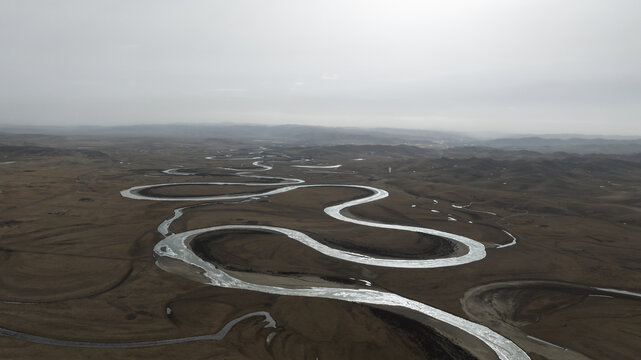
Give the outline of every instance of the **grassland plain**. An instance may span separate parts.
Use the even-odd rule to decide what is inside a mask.
[[[177,208],[192,203],[134,201],[120,197],[119,192],[134,185],[189,181],[236,181],[224,167],[251,169],[252,160],[222,160],[228,158],[248,158],[260,148],[252,143],[150,139],[40,137],[25,139],[2,138],[0,176],[0,327],[50,338],[100,342],[126,342],[176,338],[215,333],[229,321],[252,311],[268,311],[277,322],[276,330],[265,328],[261,318],[251,318],[237,324],[223,340],[127,349],[68,348],[0,337],[0,355],[5,358],[168,358],[183,356],[240,359],[273,358],[466,358],[469,354],[428,326],[385,310],[334,300],[280,296],[211,287],[167,273],[155,266],[151,249],[162,238],[155,228]],[[224,233],[199,239],[199,254],[228,269],[284,276],[294,279],[321,278],[326,281],[363,286],[357,279],[494,328],[529,351],[532,358],[556,358],[555,346],[596,359],[634,359],[641,350],[637,339],[641,334],[639,299],[632,295],[598,292],[595,287],[641,292],[641,247],[638,236],[641,225],[641,159],[636,155],[620,156],[553,154],[523,157],[504,151],[501,158],[447,157],[406,146],[292,147],[265,144],[264,161],[275,167],[262,175],[302,178],[308,183],[362,184],[389,190],[389,198],[349,209],[352,216],[392,223],[430,227],[471,237],[485,243],[489,253],[484,260],[461,266],[432,269],[397,269],[353,264],[331,258],[272,233]],[[190,209],[171,227],[173,232],[224,224],[262,224],[298,229],[331,246],[380,256],[430,258],[454,253],[461,250],[437,237],[355,226],[325,216],[322,208],[364,195],[358,189],[308,188],[247,202],[228,201]],[[186,186],[154,189],[158,194],[169,196],[247,192],[247,187]],[[164,174],[162,170],[179,167],[195,170],[191,176]],[[291,168],[293,164],[344,165],[336,169]],[[510,243],[514,234],[517,245],[497,248]],[[249,191],[271,188],[268,184]]]

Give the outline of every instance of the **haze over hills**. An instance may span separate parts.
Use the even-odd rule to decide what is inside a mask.
[[[0,128],[0,133],[21,134],[33,135],[38,134],[88,136],[169,138],[218,139],[258,142],[262,141],[274,144],[278,143],[307,146],[326,145],[411,145],[423,148],[442,149],[460,148],[457,153],[486,154],[492,153],[497,149],[515,151],[528,151],[542,153],[564,152],[583,154],[597,153],[610,154],[630,154],[641,153],[641,137],[596,137],[577,134],[551,135],[495,135],[495,136],[411,129],[336,127],[293,125],[224,124],[159,124],[155,125],[55,127],[5,126]]]

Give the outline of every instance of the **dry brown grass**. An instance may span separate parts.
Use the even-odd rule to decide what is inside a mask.
[[[252,311],[268,310],[280,325],[271,347],[264,343],[269,332],[258,319],[243,321],[222,341],[122,350],[74,349],[36,344],[0,337],[0,355],[5,358],[133,358],[216,357],[234,359],[281,358],[410,358],[427,352],[420,339],[398,329],[400,323],[360,305],[328,300],[276,296],[208,287],[165,272],[155,266],[151,250],[160,237],[155,228],[185,202],[138,201],[121,198],[118,191],[132,186],[165,182],[208,181],[207,176],[163,176],[159,171],[177,164],[200,169],[234,165],[224,161],[208,161],[203,158],[223,149],[209,143],[177,148],[122,142],[117,148],[102,139],[94,145],[110,157],[88,157],[82,152],[18,157],[15,164],[0,166],[0,301],[0,327],[53,338],[113,342],[159,339],[214,333],[230,319]],[[641,168],[632,162],[608,164],[598,159],[493,161],[427,159],[404,156],[352,152],[317,155],[318,162],[345,164],[341,170],[356,170],[356,174],[311,173],[276,160],[274,170],[263,175],[303,177],[308,183],[345,183],[371,185],[389,190],[389,199],[349,209],[353,215],[385,222],[432,227],[476,238],[488,244],[488,255],[483,261],[456,267],[420,270],[383,268],[345,263],[322,255],[288,239],[271,234],[223,237],[209,243],[212,257],[231,268],[276,274],[291,273],[307,276],[366,279],[376,286],[465,317],[459,302],[466,290],[478,285],[510,280],[552,280],[637,291],[641,289],[639,232],[641,225]],[[361,227],[335,221],[322,212],[323,207],[363,195],[355,189],[317,188],[303,189],[257,201],[238,204],[227,203],[191,209],[172,227],[172,232],[225,224],[264,224],[301,230],[328,244],[377,254],[419,256],[448,251],[442,242],[413,234]],[[591,299],[535,317],[536,306],[527,311],[536,319],[521,330],[550,342],[596,358],[634,359],[641,350],[638,344],[641,326],[630,319],[639,303],[629,299]],[[200,187],[158,189],[174,194],[257,190],[232,186],[224,188]],[[500,249],[490,248],[511,241],[501,230],[506,229],[519,238],[516,246]],[[281,149],[294,157],[311,149]],[[455,209],[450,205],[474,202],[469,209]],[[173,308],[173,316],[165,314],[168,304]],[[470,210],[495,212],[496,216]],[[221,176],[210,181],[228,181]],[[458,221],[446,220],[449,213]],[[366,161],[349,161],[362,156]]]

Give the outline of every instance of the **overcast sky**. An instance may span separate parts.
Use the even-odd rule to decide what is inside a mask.
[[[339,126],[376,126],[489,132],[618,134],[641,135],[641,0],[503,0],[436,1],[262,0],[196,1],[0,0],[0,124],[94,125],[197,122],[291,123]]]

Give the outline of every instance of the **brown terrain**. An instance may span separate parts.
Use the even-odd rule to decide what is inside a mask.
[[[266,182],[273,181],[239,177],[220,166],[253,171],[252,160],[224,160],[224,156],[248,158],[260,149],[255,143],[141,138],[105,138],[4,135],[0,144],[0,328],[54,340],[116,344],[181,338],[218,333],[229,321],[251,312],[267,311],[277,323],[275,328],[265,327],[265,317],[251,317],[236,324],[223,339],[130,348],[80,347],[40,343],[11,336],[0,336],[0,358],[130,359],[186,358],[257,359],[468,359],[475,353],[463,335],[399,311],[328,299],[274,295],[214,287],[164,271],[155,265],[153,246],[163,238],[155,228],[179,207],[195,205],[199,202],[134,200],[121,197],[120,191],[133,186],[177,182]],[[534,359],[636,359],[641,352],[641,206],[641,156],[633,155],[526,154],[504,151],[497,157],[446,156],[410,146],[355,146],[298,147],[264,143],[263,163],[275,166],[271,171],[256,171],[252,175],[302,178],[309,184],[361,184],[386,189],[390,197],[349,209],[350,216],[382,222],[427,227],[467,236],[486,244],[487,258],[460,266],[430,269],[399,269],[356,264],[325,256],[282,235],[261,231],[229,231],[200,235],[193,243],[195,253],[232,273],[268,275],[286,285],[310,283],[357,288],[371,281],[371,288],[392,292],[487,326],[515,342]],[[187,209],[169,230],[174,233],[211,226],[231,224],[261,224],[298,230],[331,247],[382,257],[427,259],[457,255],[466,249],[438,237],[355,225],[331,219],[322,208],[365,196],[366,191],[350,188],[321,187],[302,189],[249,201],[217,201]],[[275,186],[172,186],[150,189],[148,195],[174,197],[260,192]],[[290,166],[343,164],[339,169],[309,169]],[[164,175],[163,170],[179,167],[196,175]],[[516,245],[498,248],[513,241],[507,232],[517,237]]]

